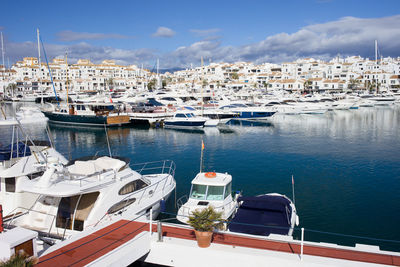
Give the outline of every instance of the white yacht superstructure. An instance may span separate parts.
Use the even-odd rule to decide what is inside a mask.
[[[175,188],[175,182],[174,177],[175,165],[172,161],[153,162],[137,165],[139,172],[132,170],[129,166],[128,160],[120,158],[112,158],[105,156],[101,156],[74,160],[65,166],[59,163],[49,164],[43,175],[39,178],[24,182],[20,189],[21,191],[39,195],[37,199],[30,209],[20,208],[6,223],[7,227],[17,226],[39,232],[39,239],[44,240],[43,246],[39,248],[39,255],[47,249],[47,244],[53,244],[102,224],[106,225],[121,219],[132,219],[136,216],[148,214],[153,208],[153,217],[157,216],[162,200],[166,200]],[[160,173],[153,173],[156,169]]]

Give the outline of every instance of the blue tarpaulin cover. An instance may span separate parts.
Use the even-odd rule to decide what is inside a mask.
[[[266,236],[270,234],[276,234],[287,235],[291,226],[290,221],[292,210],[290,206],[290,201],[286,198],[282,196],[270,195],[261,195],[263,196],[249,197],[239,197],[238,202],[243,201],[237,212],[228,227],[229,231],[257,235],[261,235]]]
[[[11,144],[7,146],[3,147],[0,147],[0,161],[2,161],[9,160],[11,157],[11,149],[12,151],[12,158],[27,156],[31,155],[31,152],[29,146],[26,145],[22,142],[17,142],[19,143],[14,143],[11,147]],[[11,148],[12,146],[12,150]]]

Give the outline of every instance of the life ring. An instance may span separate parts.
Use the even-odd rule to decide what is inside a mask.
[[[216,177],[216,173],[214,172],[207,172],[203,175],[207,178],[215,178]]]

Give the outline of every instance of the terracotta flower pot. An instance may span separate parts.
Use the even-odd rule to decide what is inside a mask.
[[[194,230],[196,236],[197,242],[199,247],[204,248],[209,247],[210,245],[213,232],[203,232],[195,230],[195,232]]]

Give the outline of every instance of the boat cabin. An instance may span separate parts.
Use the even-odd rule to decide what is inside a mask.
[[[231,195],[231,186],[232,176],[227,174],[218,173],[212,172],[208,172],[204,173],[199,173],[192,182],[190,194],[190,199],[200,200],[204,202],[217,201],[222,201],[226,198]]]
[[[178,204],[179,208],[177,218],[180,222],[187,223],[189,217],[194,210],[204,209],[208,206],[212,206],[217,212],[222,212],[222,218],[227,219],[231,217],[236,207],[236,203],[232,197],[232,176],[226,173],[206,172],[199,173],[193,180],[189,196],[184,204],[183,204],[185,196],[178,200]]]
[[[192,118],[196,117],[193,113],[187,112],[177,112],[174,116],[174,118]]]

